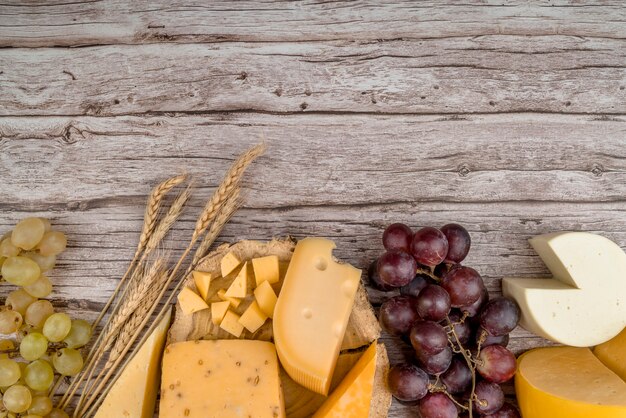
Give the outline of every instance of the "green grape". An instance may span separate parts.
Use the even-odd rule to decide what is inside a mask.
[[[53,357],[53,363],[54,367],[58,373],[64,376],[73,376],[80,372],[83,366],[83,360],[79,351],[69,348],[64,348],[57,351],[57,352]]]
[[[59,342],[63,340],[69,333],[72,325],[71,320],[68,314],[62,313],[55,313],[48,318],[45,322],[43,328],[43,333],[49,341],[54,342]]]
[[[90,323],[84,320],[77,319],[79,320],[72,320],[72,323],[70,331],[63,341],[66,343],[68,348],[78,348],[83,346],[87,344],[91,336],[92,330]]]
[[[30,414],[26,415],[20,415],[20,418],[43,418],[43,416],[36,414]]]
[[[6,259],[6,257],[0,255],[0,270],[3,264]],[[1,277],[1,273],[0,275]]]
[[[49,316],[50,316],[54,313],[54,309],[51,303],[47,300],[38,300],[32,304],[27,308],[26,313],[24,319],[26,323],[36,328],[41,328]]]
[[[13,256],[7,258],[3,264],[1,270],[3,278],[10,283],[19,286],[26,286],[32,284],[39,278],[41,271],[37,263],[27,257],[17,256]]]
[[[33,398],[30,408],[28,409],[28,413],[37,415],[42,416],[49,414],[52,410],[53,406],[52,401],[49,397],[42,395],[38,395]]]
[[[24,412],[30,407],[32,400],[32,395],[30,391],[26,386],[20,385],[13,385],[7,389],[4,393],[3,398],[3,403],[6,408],[11,412],[18,413]]]
[[[30,217],[22,220],[15,226],[11,236],[11,240],[14,245],[23,249],[28,250],[34,248],[39,244],[43,237],[45,232],[45,224],[40,218]]]
[[[18,289],[11,292],[7,297],[4,304],[12,310],[18,312],[22,315],[25,315],[26,309],[33,303],[38,299],[34,297],[23,289]]]
[[[0,243],[0,255],[4,257],[10,257],[19,255],[21,250],[13,244],[10,238],[4,238]]]
[[[26,252],[21,253],[21,255],[30,259],[34,261],[39,265],[41,272],[45,272],[50,270],[54,268],[56,261],[56,256],[54,255],[48,256],[44,256],[39,253],[34,251]]]
[[[47,362],[43,360],[35,360],[26,367],[24,374],[24,379],[27,385],[32,389],[36,391],[44,391],[48,390],[54,379],[54,372],[52,366]]]
[[[66,249],[67,241],[65,234],[61,232],[55,231],[52,231],[45,233],[38,247],[41,254],[45,256],[56,255],[62,252]]]
[[[48,296],[52,291],[52,284],[48,277],[43,274],[32,284],[24,287],[24,291],[36,298],[43,298]]]
[[[25,336],[22,340],[20,344],[20,353],[21,357],[28,361],[33,361],[38,359],[45,354],[48,348],[48,341],[45,336],[38,332],[32,332]]]
[[[50,231],[52,226],[51,227],[51,222],[49,219],[40,217],[39,219],[43,222],[44,226],[45,233]]]
[[[51,412],[50,412],[46,418],[69,418],[69,415],[62,410],[54,408]]]
[[[0,359],[0,387],[5,387],[10,386],[14,384],[20,379],[21,375],[21,371],[18,363],[11,359]]]
[[[19,312],[11,310],[6,310],[4,311],[0,311],[0,334],[11,334],[15,332],[19,329],[22,324],[23,320],[22,316]]]
[[[2,353],[1,352],[4,351],[14,350],[15,349],[15,345],[13,341],[9,339],[2,339],[4,340],[0,340],[0,355],[0,359],[6,359],[10,358],[8,352]]]

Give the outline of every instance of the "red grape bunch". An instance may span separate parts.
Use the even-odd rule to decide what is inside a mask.
[[[405,363],[394,365],[388,373],[388,387],[395,398],[403,404],[414,405],[422,418],[453,418],[458,416],[500,418],[513,418],[521,416],[513,406],[505,402],[501,384],[510,380],[516,371],[516,358],[506,347],[509,341],[509,334],[519,323],[520,309],[513,300],[502,297],[491,299],[480,275],[476,270],[461,264],[469,252],[471,241],[468,231],[460,225],[452,223],[439,228],[425,227],[414,232],[405,224],[395,223],[386,228],[383,235],[383,244],[386,250],[369,268],[369,277],[373,285],[384,292],[399,289],[400,294],[389,298],[380,307],[379,320],[385,331],[409,343],[414,350]]]

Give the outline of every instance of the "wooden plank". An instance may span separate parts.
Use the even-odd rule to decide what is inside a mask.
[[[457,117],[393,115],[292,115],[231,114],[213,115],[103,118],[95,117],[0,117],[0,178],[4,179],[2,208],[36,208],[39,201],[59,210],[105,207],[119,201],[145,195],[145,187],[170,174],[185,170],[202,176],[202,185],[215,186],[232,160],[243,148],[264,138],[269,147],[268,154],[253,168],[252,205],[256,208],[345,205],[350,206],[371,204],[441,202],[612,202],[623,205],[626,188],[626,149],[624,145],[625,117],[612,117],[537,115],[481,115]]]
[[[574,3],[562,0],[547,2],[508,1],[504,3],[473,1],[459,3],[455,2],[419,1],[378,2],[374,1],[344,2],[269,2],[243,1],[234,3],[227,1],[184,1],[146,0],[130,2],[122,0],[105,1],[31,2],[5,1],[0,8],[0,46],[36,46],[102,44],[115,43],[259,41],[286,41],[363,39],[438,38],[495,34],[518,35],[566,35],[592,37],[624,38],[626,34],[626,9],[621,1],[578,1]]]
[[[0,87],[2,91],[1,115],[115,115],[154,112],[186,112],[251,111],[297,113],[315,112],[445,113],[549,112],[626,114],[626,40],[592,39],[562,36],[526,37],[495,35],[491,36],[381,42],[336,42],[180,44],[120,45],[84,48],[0,49]]]

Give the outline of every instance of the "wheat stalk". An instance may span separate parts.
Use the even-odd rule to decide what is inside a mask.
[[[190,197],[191,195],[191,184],[184,191],[180,193],[174,201],[166,214],[156,227],[146,243],[145,254],[146,256],[156,249],[160,243],[172,227],[181,214],[184,206]]]

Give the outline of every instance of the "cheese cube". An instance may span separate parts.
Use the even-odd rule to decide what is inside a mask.
[[[267,315],[262,311],[256,301],[253,301],[240,317],[239,322],[242,325],[249,331],[253,333],[255,332],[264,324],[267,319]]]
[[[124,369],[99,408],[94,418],[128,417],[139,418],[153,418],[156,402],[162,354],[166,336],[170,324],[171,312],[169,310],[162,320],[129,363]]]
[[[245,298],[247,294],[248,274],[247,262],[243,266],[236,277],[233,281],[228,289],[224,295],[228,297]]]
[[[166,348],[163,361],[159,418],[285,418],[285,413],[279,376],[279,369],[274,345],[268,342],[248,340],[203,340],[175,343]]]
[[[222,321],[224,317],[230,306],[230,301],[222,301],[220,302],[213,302],[211,305],[211,317],[212,321],[215,325],[219,325]]]
[[[277,301],[277,297],[273,289],[268,281],[263,281],[254,291],[255,298],[260,308],[269,318],[273,318],[274,310]]]
[[[220,265],[221,265],[221,271],[222,277],[225,277],[236,269],[241,263],[237,256],[230,252],[222,258]]]
[[[240,337],[244,329],[243,325],[239,323],[240,316],[236,314],[229,310],[228,310],[225,315],[220,324],[220,328],[228,332],[234,336],[238,338]]]
[[[332,241],[322,238],[305,238],[296,245],[274,312],[273,324],[274,340],[281,363],[288,374],[295,382],[319,394],[327,395],[354,301],[355,295],[360,281],[361,271],[347,264],[339,264],[333,259],[332,252],[335,245]]]
[[[197,289],[200,296],[206,301],[212,277],[211,273],[198,271],[193,271],[192,274]]]
[[[209,307],[206,302],[198,295],[189,288],[185,287],[181,291],[178,296],[178,302],[180,305],[182,311],[185,315],[189,315],[202,310],[210,308]]]
[[[224,289],[220,289],[217,293],[218,297],[224,301],[228,301],[231,305],[233,308],[237,308],[240,305],[241,301],[240,299],[226,296],[226,292]]]
[[[277,283],[280,279],[279,272],[279,261],[277,255],[270,255],[272,256],[267,256],[253,259],[252,262],[256,283],[257,286],[261,284],[263,281],[267,281],[271,284]]]

